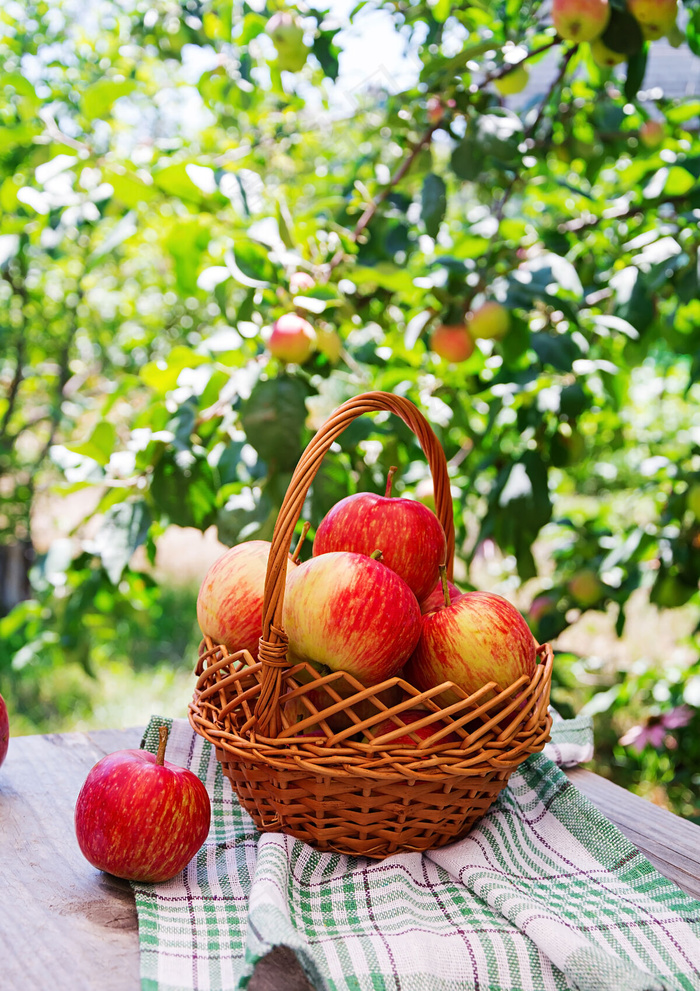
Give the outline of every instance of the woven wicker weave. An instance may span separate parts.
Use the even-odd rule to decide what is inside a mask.
[[[548,644],[538,648],[539,663],[531,680],[524,676],[500,693],[493,682],[469,696],[449,681],[422,693],[398,676],[368,688],[344,671],[321,675],[306,662],[290,666],[286,656],[287,639],[281,626],[287,555],[309,487],[326,451],[350,422],[365,412],[387,410],[400,416],[418,437],[433,474],[436,511],[446,533],[450,572],[454,550],[452,505],[444,453],[428,423],[410,401],[384,392],[360,395],[339,407],[310,442],[293,475],[275,527],[266,580],[261,642],[258,662],[245,649],[232,654],[206,637],[201,645],[190,721],[194,729],[214,745],[224,773],[260,830],[284,831],[320,849],[381,859],[393,853],[439,847],[464,835],[491,805],[512,772],[527,756],[544,748],[551,724],[548,708],[553,656]],[[392,742],[427,725],[436,731],[410,748]],[[425,709],[425,717],[406,726],[400,713],[415,708]],[[373,730],[390,718],[397,728],[378,736]]]

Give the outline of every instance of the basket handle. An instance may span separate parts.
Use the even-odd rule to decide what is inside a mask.
[[[288,666],[287,655],[288,638],[282,627],[282,620],[287,561],[295,528],[300,516],[307,494],[324,456],[338,436],[360,415],[371,412],[388,411],[398,415],[416,435],[427,458],[433,479],[436,513],[446,535],[448,576],[452,575],[455,539],[452,500],[445,456],[439,441],[426,419],[410,400],[389,393],[376,391],[359,395],[347,401],[337,408],[320,428],[303,453],[292,476],[275,525],[265,581],[262,634],[259,644],[259,659],[262,663],[261,691],[255,709],[255,718],[261,731],[275,738],[279,731],[279,704],[283,669]]]

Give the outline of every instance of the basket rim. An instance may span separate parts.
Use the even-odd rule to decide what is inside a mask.
[[[281,770],[306,772],[331,777],[344,776],[432,778],[437,774],[474,776],[491,769],[513,768],[533,752],[541,750],[549,736],[551,718],[548,709],[553,660],[552,645],[544,644],[537,649],[541,659],[532,677],[517,696],[484,722],[483,718],[493,706],[494,699],[475,706],[473,696],[468,696],[450,682],[422,694],[402,679],[393,678],[411,689],[416,695],[376,713],[367,720],[321,740],[318,736],[289,734],[273,738],[261,735],[254,725],[239,732],[231,723],[232,704],[221,703],[225,693],[222,678],[204,689],[196,688],[189,706],[188,718],[194,730],[214,746],[220,759],[254,760]],[[352,740],[347,737],[363,730],[365,723],[380,722],[424,702],[423,695],[435,707],[426,711],[425,721],[441,724],[436,732],[416,746],[392,746],[390,741],[382,744]],[[225,655],[209,667],[204,667],[197,686],[205,682],[208,671],[217,677],[245,651],[230,656],[222,645],[215,645],[199,660],[218,651]],[[442,707],[431,699],[446,688],[455,688],[463,697],[459,702]],[[262,666],[248,654],[246,663],[232,677],[259,677]],[[440,740],[430,743],[436,735],[445,737],[454,732],[463,737],[460,745]],[[403,735],[414,723],[382,736]],[[382,689],[383,684],[363,690],[365,694]],[[344,708],[351,706],[356,696],[344,699]],[[233,703],[252,692],[234,696]],[[229,710],[222,719],[219,714],[225,709]],[[510,696],[506,688],[501,695]],[[521,686],[522,678],[513,684]]]

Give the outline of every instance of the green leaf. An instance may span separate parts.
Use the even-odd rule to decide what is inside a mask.
[[[581,351],[569,334],[554,334],[543,332],[531,334],[531,346],[535,351],[542,365],[548,365],[557,370],[565,372],[571,371],[573,362],[581,356]]]
[[[329,453],[325,456],[312,484],[311,495],[311,522],[316,527],[334,505],[351,493],[349,465],[347,459],[336,454]]]
[[[686,37],[691,50],[695,55],[700,56],[700,7],[696,7],[693,11],[686,27]]]
[[[257,382],[249,398],[241,406],[240,419],[249,443],[253,446],[262,460],[280,470],[294,469],[303,449],[302,438],[306,416],[305,400],[308,394],[308,388],[302,380],[286,376]]]
[[[451,168],[457,177],[465,181],[476,181],[484,166],[484,154],[473,138],[465,138],[454,148],[450,160]]]
[[[648,45],[645,44],[640,51],[635,54],[628,60],[627,67],[627,75],[624,87],[625,98],[629,101],[634,101],[643,82],[646,73],[648,50]]]
[[[242,541],[256,539],[271,539],[277,514],[278,508],[264,491],[256,497],[250,489],[244,489],[241,493],[231,496],[217,514],[217,534],[220,541],[230,547]]]
[[[118,584],[126,567],[136,549],[145,542],[151,521],[151,515],[145,500],[121,502],[107,511],[102,524],[96,535],[94,542],[95,553],[101,558],[103,566],[112,584]]]
[[[511,111],[504,108],[497,108],[491,112],[478,117],[476,123],[476,143],[485,154],[493,156],[505,162],[509,162],[518,155],[518,147],[523,137],[524,131],[523,123],[517,115]]]
[[[97,119],[101,120],[108,114],[116,100],[131,93],[136,88],[136,82],[132,80],[124,80],[118,81],[111,79],[103,78],[85,87],[82,98],[81,107],[84,114],[91,120]]]
[[[68,450],[80,455],[91,458],[103,466],[107,464],[114,449],[116,441],[116,429],[109,421],[102,421],[97,423],[88,439],[81,444],[65,445]]]
[[[443,179],[433,173],[429,173],[424,179],[422,193],[421,217],[425,225],[427,233],[432,237],[436,237],[445,214],[447,202],[446,197],[446,187]]]
[[[143,366],[140,372],[140,378],[145,384],[163,396],[176,387],[178,378],[183,369],[196,367],[209,361],[206,356],[198,354],[189,348],[182,345],[177,345],[170,352],[167,359],[150,362]]]
[[[318,60],[326,76],[334,81],[337,79],[339,68],[339,57],[341,53],[341,48],[333,42],[338,33],[338,29],[318,32],[314,39],[312,47],[312,51]]]
[[[106,169],[103,173],[103,179],[114,188],[114,197],[130,209],[155,198],[156,190],[152,183],[147,183],[133,172],[122,166],[114,166],[110,169]]]
[[[644,38],[638,22],[627,10],[621,10],[613,9],[606,29],[601,38],[602,43],[608,48],[614,52],[634,57],[641,49],[644,43]]]
[[[203,458],[183,458],[180,465],[177,460],[179,455],[169,452],[155,464],[151,482],[150,494],[155,506],[172,524],[185,527],[190,526],[204,531],[216,521],[216,487],[211,467]]]

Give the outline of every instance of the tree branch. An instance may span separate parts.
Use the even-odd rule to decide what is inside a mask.
[[[552,96],[563,80],[570,62],[578,49],[578,43],[568,50],[563,58],[558,72],[541,102],[534,122],[530,125],[525,133],[525,139],[530,138],[535,132],[544,115],[548,104]]]
[[[356,243],[375,215],[378,209],[408,172],[420,152],[430,144],[434,131],[443,126],[447,113],[442,118],[429,126],[417,142],[413,144],[401,163],[391,176],[387,184],[381,191],[367,206],[360,217],[351,235],[351,240]],[[474,88],[473,92],[480,91],[493,81],[504,77],[530,59],[560,44],[560,40],[557,38],[527,53],[519,62],[507,64],[494,73],[488,73]],[[562,78],[570,59],[578,47],[574,46],[567,54],[560,73],[545,99],[545,105],[555,86]],[[331,259],[327,271],[328,276],[344,257],[344,252],[341,247]],[[509,189],[502,200],[501,211],[510,195]],[[540,114],[536,123],[540,122]]]
[[[476,85],[476,91],[480,90],[492,82],[500,79],[519,67],[532,58],[547,51],[560,44],[560,39],[556,38],[551,41],[527,53],[521,60],[516,63],[508,63],[493,73],[487,73],[483,80]]]
[[[619,221],[647,213],[651,209],[655,209],[666,204],[681,205],[689,200],[691,194],[683,194],[675,196],[665,197],[642,204],[638,204],[620,212],[612,210],[605,211],[599,216],[590,215],[579,217],[558,226],[558,230],[563,233],[571,233],[594,227],[604,221]]]

